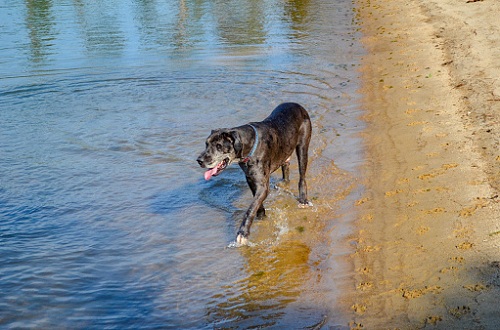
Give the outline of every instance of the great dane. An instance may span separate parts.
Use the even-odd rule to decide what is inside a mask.
[[[311,137],[311,122],[308,113],[301,105],[294,103],[284,103],[276,107],[267,118],[260,122],[254,122],[236,127],[213,130],[206,141],[206,148],[197,159],[200,166],[208,169],[204,175],[206,180],[218,175],[232,163],[237,162],[245,174],[247,182],[253,194],[253,200],[245,215],[237,233],[236,241],[240,244],[247,244],[251,226],[255,217],[261,217],[265,215],[264,201],[268,195],[270,183],[270,175],[281,166],[284,181],[289,181],[289,161],[294,149],[297,155],[299,168],[299,207],[304,208],[310,205],[307,196],[306,173],[308,161],[308,150]]]

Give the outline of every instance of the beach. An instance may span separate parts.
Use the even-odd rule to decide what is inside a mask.
[[[352,329],[497,329],[500,325],[500,309],[498,305],[500,294],[500,152],[498,148],[500,133],[500,28],[498,21],[500,2],[471,0],[455,1],[449,0],[413,1],[357,0],[357,14],[366,50],[361,69],[364,116],[368,129],[363,133],[368,161],[362,170],[365,193],[354,205],[358,213],[355,231],[349,239],[355,250],[350,257],[353,266],[352,290],[343,298],[350,307]]]

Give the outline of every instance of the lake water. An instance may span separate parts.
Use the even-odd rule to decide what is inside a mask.
[[[0,328],[78,329],[149,329],[342,328],[347,325],[337,298],[350,275],[350,266],[343,261],[350,248],[344,243],[355,215],[352,204],[361,192],[357,167],[363,162],[357,71],[362,52],[350,0],[233,0],[108,0],[0,0]],[[308,182],[313,209],[297,209],[297,160],[292,160],[290,186],[277,185],[266,201],[267,218],[253,222],[250,247],[232,248],[237,228],[252,197],[238,165],[207,182],[195,160],[204,147],[204,141],[212,129],[263,120],[281,101],[299,102],[310,112],[313,123]],[[273,184],[278,183],[279,173],[273,176]]]

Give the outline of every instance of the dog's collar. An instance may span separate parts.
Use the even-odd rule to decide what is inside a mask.
[[[255,152],[257,148],[259,141],[259,135],[257,129],[251,124],[247,124],[254,130],[255,134],[255,140],[252,148],[250,152],[241,162],[246,163],[248,162]]]

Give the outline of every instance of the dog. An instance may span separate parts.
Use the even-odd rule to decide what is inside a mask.
[[[296,103],[283,103],[274,109],[268,117],[260,122],[254,122],[236,127],[213,130],[206,140],[206,148],[197,159],[198,164],[203,168],[208,168],[204,175],[206,181],[218,175],[233,163],[238,163],[245,174],[247,182],[253,194],[253,200],[245,214],[237,234],[236,242],[243,245],[247,244],[251,226],[255,217],[261,217],[265,215],[264,201],[268,195],[270,184],[270,175],[281,166],[284,182],[289,182],[289,161],[294,150],[298,158],[299,172],[298,195],[299,207],[304,208],[311,205],[307,197],[306,173],[308,162],[308,150],[312,131],[311,122],[308,112],[300,105]]]

